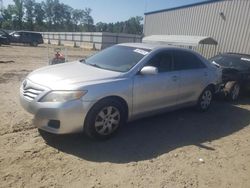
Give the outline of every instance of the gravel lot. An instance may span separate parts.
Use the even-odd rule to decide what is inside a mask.
[[[200,113],[190,108],[135,121],[123,127],[116,137],[106,141],[101,142],[90,140],[81,134],[58,136],[38,131],[32,124],[32,116],[24,111],[19,104],[19,91],[20,83],[28,73],[37,68],[47,65],[47,48],[43,46],[37,48],[22,46],[0,46],[0,53],[0,183],[0,187],[114,187],[148,187],[187,188],[191,187],[250,188],[250,97],[242,97],[238,103],[234,104],[221,100],[216,100],[210,110],[205,113]],[[69,60],[75,60],[94,52],[68,48]]]

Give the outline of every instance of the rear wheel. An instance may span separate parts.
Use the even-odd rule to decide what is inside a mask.
[[[38,42],[34,41],[29,45],[36,47],[38,46]]]
[[[199,98],[197,105],[197,109],[200,111],[204,112],[204,111],[208,110],[211,104],[213,96],[213,91],[211,87],[207,87],[202,93]]]
[[[236,82],[232,87],[230,91],[228,96],[229,100],[234,101],[236,101],[239,97],[240,91],[240,87],[239,83]]]
[[[106,99],[99,102],[91,109],[86,118],[84,129],[85,133],[89,136],[96,139],[106,139],[116,133],[121,126],[125,121],[125,114],[121,104],[117,101],[109,99]]]

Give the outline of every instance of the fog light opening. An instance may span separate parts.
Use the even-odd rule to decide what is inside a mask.
[[[50,120],[48,123],[48,127],[54,128],[55,129],[59,129],[60,127],[60,121],[58,120]]]

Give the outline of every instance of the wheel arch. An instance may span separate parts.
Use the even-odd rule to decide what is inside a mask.
[[[90,129],[89,130],[88,122],[92,121],[91,120],[91,115],[95,109],[98,105],[103,102],[104,103],[108,101],[114,101],[119,103],[122,107],[121,107],[123,111],[124,115],[124,119],[123,122],[125,123],[127,121],[128,117],[128,105],[126,101],[126,100],[119,96],[107,96],[105,97],[104,97],[95,102],[92,106],[88,111],[85,117],[85,119],[83,125],[83,132],[85,132],[88,136],[93,137],[93,136]]]
[[[211,83],[209,84],[208,84],[206,88],[211,88],[213,93],[214,94],[216,90],[216,85],[212,83]]]
[[[129,115],[129,109],[128,104],[126,100],[120,96],[114,95],[110,95],[112,96],[107,96],[102,98],[95,102],[88,112],[86,116],[87,117],[89,113],[95,106],[96,105],[101,102],[107,100],[113,100],[118,102],[123,106],[125,111],[124,112],[126,117],[126,121],[128,119]]]

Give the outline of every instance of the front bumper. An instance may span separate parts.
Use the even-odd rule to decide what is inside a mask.
[[[78,100],[74,100],[63,103],[53,102],[38,102],[36,99],[31,101],[26,99],[23,95],[21,88],[20,95],[20,102],[23,108],[30,113],[34,114],[34,120],[33,122],[36,127],[45,131],[56,134],[61,134],[74,133],[83,131],[83,127],[85,118],[88,112],[93,105],[95,101],[84,101],[80,99]]]

